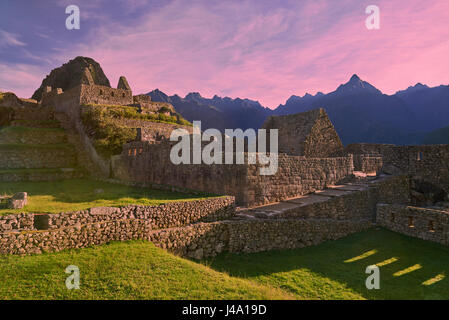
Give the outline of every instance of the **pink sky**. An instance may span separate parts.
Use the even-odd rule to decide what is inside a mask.
[[[369,1],[351,0],[329,1],[282,1],[280,6],[252,1],[188,1],[175,1],[157,10],[144,11],[135,23],[126,24],[107,20],[97,28],[81,43],[73,43],[53,51],[48,59],[56,66],[78,55],[90,56],[100,62],[112,85],[116,85],[120,75],[126,76],[135,94],[148,92],[157,88],[168,94],[184,95],[189,92],[199,92],[206,97],[217,95],[253,99],[272,109],[292,95],[334,91],[338,85],[347,81],[355,73],[384,92],[390,94],[420,82],[432,86],[449,83],[449,0],[432,1],[412,0],[406,1]],[[51,68],[45,65],[1,63],[0,68],[0,88],[11,90],[22,96],[30,96]],[[380,30],[367,30],[365,26],[365,7],[372,4],[379,5],[381,18]],[[94,8],[89,8],[89,19],[102,14]],[[144,2],[132,1],[137,6],[144,6]]]

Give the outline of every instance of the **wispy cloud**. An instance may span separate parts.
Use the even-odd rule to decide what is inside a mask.
[[[25,64],[5,64],[1,63],[0,66],[0,91],[11,91],[15,93],[21,97],[30,97],[34,90],[40,86],[42,79],[42,75],[46,73],[42,68],[33,65]]]
[[[27,45],[23,42],[19,40],[20,36],[0,29],[0,49],[2,49],[8,47],[26,46]]]
[[[449,18],[449,2],[445,0],[426,2],[411,0],[406,5],[386,0],[377,0],[381,13],[381,30],[370,31],[365,28],[365,7],[372,2],[363,0],[341,0],[337,2],[329,0],[287,0],[280,2],[257,0],[229,1],[200,0],[188,1],[172,0],[149,8],[148,2],[140,0],[118,0],[124,13],[120,19],[109,17],[104,11],[109,1],[80,6],[82,18],[101,19],[88,33],[81,43],[68,41],[65,45],[53,43],[52,48],[60,47],[45,58],[54,62],[62,63],[78,55],[90,56],[100,62],[113,84],[117,82],[120,75],[125,75],[136,93],[144,93],[157,87],[170,94],[177,93],[183,95],[191,91],[198,91],[207,97],[215,94],[254,99],[273,108],[293,94],[302,95],[306,92],[332,91],[355,72],[388,94],[418,82],[436,85],[447,82],[449,70],[449,30],[446,25]],[[5,82],[0,72],[0,83],[3,87]],[[36,86],[28,89],[30,95]]]

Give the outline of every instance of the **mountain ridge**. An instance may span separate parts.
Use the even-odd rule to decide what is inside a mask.
[[[211,128],[216,128],[222,131],[227,128],[258,129],[269,115],[282,115],[298,113],[321,107],[325,109],[333,123],[344,144],[360,142],[404,144],[421,144],[423,140],[429,133],[449,125],[449,85],[443,85],[432,87],[419,83],[390,95],[385,94],[370,83],[361,79],[357,74],[353,74],[347,82],[340,85],[333,91],[325,94],[319,91],[314,95],[307,93],[303,96],[291,95],[285,102],[274,109],[266,108],[257,101],[249,99],[222,97],[215,95],[211,98],[205,98],[198,92],[187,93],[184,98],[176,95],[169,96],[157,89],[148,93],[154,101],[164,101],[173,104],[176,110],[189,121],[202,120],[204,129]]]

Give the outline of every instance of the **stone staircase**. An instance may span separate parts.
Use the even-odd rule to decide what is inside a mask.
[[[325,189],[298,197],[284,200],[280,202],[251,208],[238,208],[234,220],[269,219],[333,219],[337,220],[358,219],[370,219],[370,201],[369,189],[379,183],[387,180],[390,176],[384,175],[362,178],[356,175],[351,181],[345,182],[338,185],[329,186]]]
[[[42,121],[27,120],[26,126],[22,121],[19,125],[13,125],[0,128],[0,182],[37,181],[51,181],[78,178],[82,177],[84,171],[79,168],[78,156],[75,146],[68,141],[68,136],[64,129],[60,128],[56,120],[51,127],[43,127],[40,125]]]

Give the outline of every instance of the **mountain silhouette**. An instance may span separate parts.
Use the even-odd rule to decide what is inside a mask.
[[[183,99],[177,95],[169,96],[157,89],[147,94],[155,101],[165,101],[173,104],[175,108],[182,116],[190,121],[197,120],[202,120],[202,129],[216,128],[222,131],[226,128],[259,129],[268,115],[283,115],[299,113],[318,108],[325,109],[345,145],[358,142],[381,143],[389,143],[401,145],[428,143],[433,143],[432,137],[439,137],[434,141],[446,141],[444,135],[449,134],[447,130],[436,131],[449,125],[449,86],[430,87],[420,83],[391,95],[384,94],[374,86],[354,74],[346,83],[340,85],[335,91],[325,94],[321,92],[313,95],[307,93],[303,96],[292,95],[286,102],[273,110],[263,107],[259,102],[247,99],[232,99],[228,97],[222,98],[216,95],[212,99],[204,98],[197,92],[189,93]],[[437,131],[434,135],[430,134]]]

